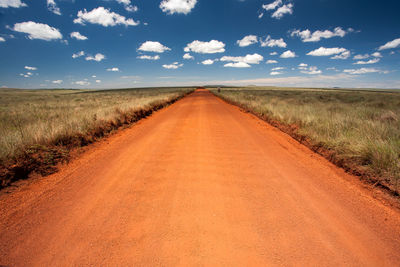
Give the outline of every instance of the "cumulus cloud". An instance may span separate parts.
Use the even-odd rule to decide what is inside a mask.
[[[270,64],[275,64],[279,62],[275,60],[267,60],[267,62],[265,63]]]
[[[136,26],[140,23],[135,21],[131,18],[128,19],[123,16],[102,7],[98,7],[89,12],[85,9],[78,12],[77,17],[73,22],[79,24],[85,25],[85,23],[99,24],[105,27],[112,26],[120,25],[131,26]]]
[[[284,74],[281,72],[275,71],[271,71],[273,72],[270,72],[270,75],[274,76]]]
[[[272,68],[271,71],[274,71],[286,69],[283,67],[274,67],[276,68]]]
[[[35,67],[27,66],[23,67],[28,70],[31,70],[34,71],[38,69]]]
[[[0,38],[0,42],[5,42],[6,41],[5,38],[1,37]]]
[[[32,74],[34,73],[28,72],[25,74],[22,73],[19,75],[25,78],[29,78],[34,75]]]
[[[54,84],[59,84],[63,83],[63,80],[55,80],[51,82]]]
[[[107,71],[114,72],[119,72],[120,71],[119,68],[115,67],[111,68],[108,68]]]
[[[271,36],[268,35],[266,39],[263,42],[261,39],[261,46],[264,47],[277,47],[286,48],[287,44],[284,42],[283,38],[277,39],[272,39]]]
[[[279,56],[282,58],[292,58],[296,57],[296,56],[295,52],[290,51],[292,50],[288,50],[286,51]]]
[[[253,54],[249,54],[243,57],[236,57],[228,56],[224,56],[219,60],[225,62],[230,62],[228,61],[239,63],[254,64],[258,64],[265,59],[260,55],[256,53]]]
[[[160,58],[160,56],[158,55],[152,56],[146,55],[142,55],[137,57],[138,59],[153,60],[159,60]]]
[[[282,0],[277,0],[269,4],[264,4],[263,3],[262,8],[268,11],[269,10],[275,10],[278,6],[282,5]]]
[[[350,74],[357,75],[361,74],[376,73],[387,73],[386,71],[382,71],[378,69],[372,68],[362,68],[358,69],[345,69],[343,72]]]
[[[335,48],[329,48],[321,47],[317,49],[309,52],[307,55],[316,56],[333,56],[332,59],[346,59],[350,56],[350,52],[347,49],[343,48],[333,47]]]
[[[360,54],[359,55],[355,55],[353,58],[353,59],[358,60],[366,59],[370,57],[370,55],[368,54],[363,54],[365,55]]]
[[[380,52],[373,52],[375,53],[371,54],[372,56],[377,58],[381,58],[382,56]]]
[[[270,55],[273,56],[278,55],[278,53],[276,52],[271,52]]]
[[[14,8],[26,7],[27,5],[19,0],[0,0],[0,7],[3,8],[13,7]]]
[[[99,62],[105,59],[105,55],[101,54],[102,53],[97,53],[94,57],[92,56],[87,56],[85,59],[85,60],[90,61],[95,61]]]
[[[195,6],[197,2],[197,0],[162,0],[159,7],[164,12],[171,15],[175,13],[180,14],[184,14],[186,15],[191,12],[191,11]]]
[[[312,66],[308,67],[308,68],[304,66],[305,67],[300,67],[298,68],[302,68],[301,74],[302,73],[312,75],[321,74],[322,72],[321,70],[317,70],[319,69],[315,66]],[[306,63],[305,65],[307,65]]]
[[[183,59],[189,60],[190,59],[194,59],[194,57],[188,53],[186,53],[183,55]]]
[[[206,42],[195,40],[187,45],[184,49],[185,52],[190,52],[206,54],[221,53],[225,52],[225,44],[222,42],[216,40],[212,40],[208,42]]]
[[[138,49],[140,51],[148,52],[163,53],[163,52],[171,50],[171,49],[165,46],[158,42],[152,41],[147,41],[142,44],[141,45]]]
[[[357,65],[370,64],[374,64],[379,62],[381,60],[378,58],[373,58],[375,59],[371,59],[367,61],[363,61],[361,60],[354,63],[353,64]]]
[[[77,39],[78,40],[85,40],[89,39],[87,37],[83,35],[78,32],[72,32],[71,34],[70,32],[70,37],[73,38]]]
[[[97,80],[94,82],[98,83],[101,83],[101,80]]]
[[[271,17],[274,18],[278,19],[282,18],[285,14],[292,14],[293,12],[293,7],[294,7],[292,3],[288,3],[290,4],[284,5],[280,7],[273,13]]]
[[[81,52],[74,53],[72,56],[73,59],[74,57],[74,59],[85,55],[85,52],[83,51],[79,51]]]
[[[48,10],[55,14],[60,15],[61,15],[61,13],[60,9],[57,5],[54,0],[47,0],[47,6]]]
[[[242,39],[237,41],[237,44],[241,47],[246,47],[250,45],[254,44],[258,42],[258,40],[257,36],[253,35],[249,35],[247,36],[246,36]]]
[[[208,59],[201,62],[203,63],[201,64],[206,65],[212,65],[214,62],[214,60]]]
[[[116,0],[118,3],[123,4],[126,11],[131,12],[136,12],[138,11],[138,7],[131,4],[131,0]]]
[[[48,41],[60,39],[63,37],[59,30],[46,24],[38,23],[31,21],[27,21],[29,22],[16,23],[13,28],[14,31],[28,34],[28,38],[31,39],[39,39]]]
[[[311,31],[307,29],[302,31],[298,30],[295,30],[291,32],[291,36],[293,37],[297,36],[298,37],[303,41],[301,42],[317,42],[321,40],[322,38],[327,39],[335,37],[344,37],[348,32],[352,32],[352,29],[347,30],[349,31],[344,30],[340,27],[336,27],[333,31],[328,30],[320,31],[318,30],[312,33]]]
[[[284,5],[282,0],[275,0],[275,1],[269,4],[264,4],[263,3],[262,8],[267,11],[271,11],[275,10],[270,17],[278,19],[282,18],[285,14],[292,14],[293,12],[293,7],[294,7],[292,3],[285,4]],[[258,18],[262,18],[264,14],[262,13],[260,13]]]
[[[166,64],[162,65],[163,68],[168,69],[178,69],[178,68],[183,66],[182,62],[180,65],[178,62],[175,62],[171,64]]]
[[[244,62],[236,62],[234,63],[228,63],[223,66],[226,67],[241,68],[247,68],[251,67],[250,65]]]
[[[396,39],[393,39],[395,40],[386,43],[386,44],[379,47],[378,50],[383,50],[396,48],[400,46],[400,38]]]
[[[346,51],[340,54],[334,55],[336,56],[331,57],[331,59],[342,59],[344,60],[349,58],[351,54],[350,51]]]
[[[92,84],[89,82],[84,80],[82,81],[76,81],[72,83],[78,85],[82,86],[86,86]]]

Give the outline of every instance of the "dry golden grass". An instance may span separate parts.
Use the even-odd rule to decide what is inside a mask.
[[[400,92],[392,91],[314,89],[280,88],[268,88],[255,87],[251,88],[223,88],[220,93],[213,89],[214,94],[241,106],[265,118],[275,120],[286,125],[296,125],[296,134],[307,137],[313,147],[322,147],[333,153],[333,161],[346,168],[350,168],[357,173],[365,174],[371,178],[390,185],[395,191],[399,191],[400,169]]]
[[[101,91],[81,90],[30,90],[4,89],[0,90],[0,165],[15,160],[33,146],[42,146],[55,145],[73,136],[84,136],[99,127],[103,127],[105,123],[111,123],[117,125],[122,120],[138,111],[150,109],[154,106],[168,102],[190,92],[193,88],[155,88],[151,89],[134,89]]]

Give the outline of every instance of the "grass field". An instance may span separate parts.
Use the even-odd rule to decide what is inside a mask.
[[[399,192],[400,174],[400,92],[393,91],[365,90],[319,89],[274,88],[249,87],[251,88],[224,88],[219,92],[212,90],[215,94],[256,114],[284,129],[299,140],[305,139],[308,144],[317,151],[322,148],[320,152],[339,165],[353,172],[388,185],[395,191]]]
[[[3,171],[0,171],[0,180],[7,184],[12,178],[3,178],[10,175],[5,168],[10,165],[16,164],[21,157],[26,159],[20,164],[29,165],[33,157],[26,154],[35,154],[39,150],[49,152],[45,159],[40,159],[51,165],[57,162],[56,158],[64,157],[60,154],[66,153],[69,148],[80,144],[75,143],[90,143],[94,137],[98,137],[119,127],[139,119],[154,109],[158,109],[167,103],[176,99],[193,90],[192,88],[155,88],[151,89],[134,89],[101,91],[81,90],[34,90],[0,89],[0,166],[3,166]],[[53,153],[49,149],[54,146],[63,149]]]

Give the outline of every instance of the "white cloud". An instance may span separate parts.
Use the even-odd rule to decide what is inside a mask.
[[[94,78],[98,77],[95,75],[90,76],[93,78]]]
[[[343,48],[333,47],[335,48],[329,48],[321,47],[308,53],[307,54],[307,55],[316,56],[334,56],[330,58],[333,59],[347,59],[349,56],[350,58],[350,53],[347,49]]]
[[[286,51],[279,56],[282,58],[292,58],[296,57],[296,56],[295,52],[290,51],[292,50],[288,50]]]
[[[62,35],[59,30],[46,24],[38,23],[30,21],[27,22],[17,23],[14,26],[13,30],[18,32],[27,33],[29,39],[39,39],[49,41],[58,39],[62,39]]]
[[[378,58],[373,58],[375,59],[371,59],[367,61],[358,61],[352,64],[358,65],[369,64],[374,64],[379,62],[381,60]]]
[[[293,12],[293,5],[294,4],[290,3],[286,5],[284,5],[280,7],[273,13],[271,17],[274,18],[278,19],[282,18],[285,14],[292,14]]]
[[[94,57],[92,56],[87,56],[85,59],[88,61],[95,61],[99,62],[105,59],[105,55],[101,54],[102,53],[97,53]]]
[[[147,41],[142,44],[141,45],[138,49],[140,51],[148,52],[163,53],[163,52],[171,50],[171,49],[165,46],[158,42],[152,41]]]
[[[115,67],[111,68],[108,68],[107,71],[114,72],[119,72],[120,71],[119,68]]]
[[[0,42],[5,42],[6,41],[5,38],[1,37],[0,38]]]
[[[72,83],[78,85],[82,86],[86,86],[92,84],[90,82],[83,80],[85,81],[76,81]]]
[[[374,73],[383,73],[385,74],[389,72],[387,71],[382,71],[378,69],[372,68],[361,68],[359,69],[345,69],[343,72],[355,75],[363,74]]]
[[[142,55],[137,57],[138,59],[153,60],[159,60],[160,58],[160,56],[158,55],[152,56],[146,55]]]
[[[74,59],[85,55],[85,52],[83,51],[79,51],[81,52],[74,53],[72,56],[73,59],[74,57]]]
[[[334,56],[330,58],[333,59],[342,59],[344,60],[349,58],[351,54],[350,51],[346,51],[342,53]]]
[[[183,66],[183,64],[179,64],[178,62],[174,62],[174,63],[168,65],[166,64],[162,65],[163,68],[168,69],[178,69],[178,68]]]
[[[278,55],[278,53],[276,52],[271,52],[270,55],[273,56]]]
[[[321,70],[317,70],[319,69],[315,66],[311,66],[308,68],[304,66],[305,67],[298,67],[302,69],[301,73],[312,75],[321,74],[322,72]],[[303,64],[306,65],[308,64]]]
[[[397,48],[399,45],[400,47],[400,38],[399,38],[397,39],[396,39],[387,43],[384,45],[380,46],[378,50],[383,50]]]
[[[275,10],[278,6],[282,5],[282,0],[275,0],[275,1],[269,4],[266,4],[262,5],[262,8],[268,11],[269,10]]]
[[[272,68],[271,71],[274,71],[286,69],[283,67],[274,67],[276,68]]]
[[[48,10],[54,13],[54,14],[61,15],[61,13],[60,9],[56,4],[54,0],[47,0],[47,6]]]
[[[292,14],[293,12],[293,7],[294,7],[292,3],[287,4],[283,5],[283,1],[281,0],[275,0],[275,1],[269,4],[266,4],[262,5],[262,8],[267,11],[274,10],[275,10],[270,17],[278,19],[282,18],[285,14]],[[258,18],[262,18],[264,14],[262,13],[260,13]]]
[[[272,39],[271,36],[268,35],[266,39],[263,42],[261,39],[261,46],[264,47],[268,46],[269,47],[277,47],[286,48],[287,44],[284,42],[283,38],[277,39]]]
[[[243,57],[237,57],[227,56],[223,56],[220,60],[220,61],[227,62],[231,61],[232,62],[242,63],[251,64],[258,64],[264,60],[263,56],[260,55],[256,53],[252,54],[249,54]]]
[[[164,12],[171,15],[175,13],[180,14],[178,13],[185,14],[185,15],[191,12],[191,11],[195,6],[197,2],[197,0],[162,0],[159,7]]]
[[[309,65],[305,63],[301,63],[297,66],[300,68],[301,67],[306,67]]]
[[[208,59],[201,62],[203,63],[201,64],[206,65],[212,65],[214,62],[214,60]]]
[[[281,72],[274,71],[270,72],[270,75],[274,76],[284,74]]]
[[[225,52],[225,44],[222,42],[216,40],[212,40],[208,42],[206,42],[195,40],[187,45],[184,49],[185,52],[189,52],[191,51],[195,53],[211,54],[214,53],[221,53]]]
[[[26,7],[27,5],[19,0],[0,0],[0,7],[3,8],[13,7],[14,8]]]
[[[228,63],[223,66],[226,67],[241,68],[247,68],[251,67],[250,65],[244,62],[236,62],[234,63]]]
[[[116,0],[118,3],[123,4],[126,11],[131,12],[136,12],[138,11],[138,7],[133,5],[132,5],[130,0]]]
[[[101,83],[101,80],[97,80],[94,82],[98,83]]]
[[[241,47],[246,47],[250,45],[254,44],[258,42],[258,40],[257,36],[253,35],[249,35],[247,36],[246,36],[242,39],[237,41],[237,44]]]
[[[368,54],[363,54],[365,55],[360,54],[359,55],[355,55],[353,58],[353,59],[358,60],[366,59],[370,57],[370,55]]]
[[[54,84],[59,84],[63,83],[63,80],[55,80],[51,82]]]
[[[194,57],[188,53],[186,53],[183,55],[183,59],[188,59],[186,60],[193,59],[194,59]]]
[[[28,70],[31,70],[34,71],[38,69],[35,67],[25,66],[24,68]]]
[[[127,19],[123,16],[102,7],[98,7],[89,12],[85,9],[78,12],[77,17],[73,22],[75,23],[84,25],[86,22],[94,24],[99,24],[105,27],[112,26],[120,25],[119,24],[127,26],[136,26],[140,23],[135,21],[131,18]]]
[[[302,30],[304,31],[296,30],[292,31],[291,34],[292,37],[297,36],[303,41],[301,42],[317,42],[321,40],[323,38],[327,39],[335,37],[344,37],[348,32],[352,32],[350,30],[348,31],[347,32],[340,27],[336,27],[333,32],[329,30],[321,31],[318,30],[312,33],[311,32],[310,30]]]
[[[372,55],[372,56],[377,58],[381,58],[382,56],[380,52],[374,52]]]
[[[78,40],[85,40],[89,39],[87,37],[83,35],[78,32],[71,32],[70,35],[71,38],[74,38]]]
[[[275,64],[279,62],[275,60],[267,60],[266,64]]]

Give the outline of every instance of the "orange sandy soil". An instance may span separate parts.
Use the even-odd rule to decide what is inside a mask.
[[[94,145],[80,157],[51,176],[22,183],[14,189],[3,190],[0,194],[0,265],[11,266],[178,266],[244,266],[281,265],[334,266],[341,265],[364,266],[397,266],[400,262],[400,212],[383,201],[351,176],[268,124],[224,102],[205,90],[199,90],[136,125]]]

